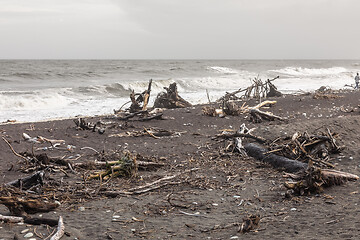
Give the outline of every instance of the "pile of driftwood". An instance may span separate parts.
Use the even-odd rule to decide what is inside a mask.
[[[324,187],[341,184],[346,181],[358,180],[358,176],[348,173],[330,169],[335,167],[329,162],[330,154],[339,153],[342,148],[337,143],[335,139],[337,135],[333,133],[328,129],[326,134],[316,135],[303,134],[295,133],[292,137],[278,138],[273,141],[266,140],[252,134],[253,129],[248,130],[244,124],[235,134],[231,133],[225,132],[216,136],[216,138],[229,139],[233,139],[231,151],[235,150],[241,154],[250,156],[259,161],[269,164],[275,168],[281,169],[288,173],[285,175],[297,181],[290,181],[285,183],[285,186],[290,189],[295,193],[301,195],[308,194],[312,192],[322,192]],[[266,146],[263,146],[253,143],[242,144],[245,138],[254,140]]]
[[[297,132],[292,135],[292,137],[288,137],[278,138],[271,142],[268,147],[269,149],[269,153],[275,153],[282,156],[293,159],[300,159],[306,162],[312,161],[318,166],[335,167],[329,163],[330,158],[330,154],[340,153],[343,147],[338,146],[336,139],[339,136],[335,133],[331,133],[328,128],[326,133],[315,135],[311,135],[306,132],[302,133]]]
[[[277,101],[271,101],[267,100],[257,105],[252,107],[245,105],[245,103],[240,106],[239,106],[233,101],[228,101],[224,102],[222,108],[217,108],[210,106],[205,106],[202,110],[204,115],[212,116],[216,116],[223,117],[227,115],[238,116],[244,114],[250,114],[250,120],[255,123],[258,123],[263,121],[264,120],[272,121],[276,119],[282,121],[287,119],[273,114],[271,112],[265,111],[260,110],[260,108],[272,106],[277,103],[275,102]]]
[[[270,78],[263,82],[261,79],[255,78],[252,81],[252,85],[244,89],[240,89],[236,91],[228,93],[228,92],[222,97],[216,101],[219,103],[226,101],[233,100],[237,100],[255,98],[259,99],[269,97],[278,97],[282,96],[282,93],[277,90],[277,87],[271,82],[279,78],[279,76],[278,76],[270,80]],[[236,95],[239,94],[243,94],[239,96]]]
[[[151,79],[146,90],[141,93],[135,93],[133,89],[130,95],[130,101],[124,104],[120,109],[114,110],[114,114],[116,114],[118,120],[129,121],[146,121],[154,119],[162,119],[162,109],[167,108],[165,109],[178,108],[183,108],[193,106],[181,97],[178,93],[176,83],[169,84],[169,87],[164,87],[165,92],[160,92],[155,99],[153,107],[148,107],[149,103],[152,83],[152,79]],[[121,109],[127,103],[131,103],[130,107],[124,110]]]
[[[192,104],[188,102],[180,96],[179,96],[176,83],[173,83],[168,86],[170,87],[165,87],[163,88],[167,91],[166,92],[162,92],[158,94],[157,98],[155,99],[154,106],[156,108],[170,108],[168,109],[175,108],[181,108],[190,107],[193,105]]]

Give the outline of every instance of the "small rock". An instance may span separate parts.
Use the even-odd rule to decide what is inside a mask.
[[[218,204],[216,203],[211,204],[214,206],[218,206]]]
[[[78,210],[82,212],[85,211],[85,207],[79,207]]]
[[[27,233],[29,230],[30,229],[25,229],[21,231],[21,234]]]
[[[29,238],[33,237],[34,234],[30,232],[26,234],[25,233],[24,238]]]
[[[239,237],[237,236],[234,236],[230,237],[230,239],[239,239]]]
[[[113,219],[119,219],[121,217],[119,215],[115,215],[114,214]]]
[[[289,209],[292,211],[296,211],[298,209],[294,208]]]
[[[232,197],[236,198],[240,198],[242,196],[235,195]]]

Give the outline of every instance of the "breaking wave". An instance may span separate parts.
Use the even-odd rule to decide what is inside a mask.
[[[322,68],[312,68],[292,67],[287,67],[277,70],[270,70],[270,72],[274,72],[286,75],[293,76],[316,76],[333,75],[337,75],[343,73],[347,73],[348,71],[347,69],[342,67]]]
[[[214,66],[210,66],[212,67],[207,67],[207,69],[213,71],[224,74],[235,74],[240,73],[236,70],[231,68],[226,67]]]

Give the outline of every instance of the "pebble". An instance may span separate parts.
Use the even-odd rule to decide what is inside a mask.
[[[29,230],[30,229],[25,229],[21,231],[21,234],[27,233]]]
[[[36,240],[36,238],[31,238],[28,240]]]
[[[112,218],[115,219],[119,219],[121,217],[118,215],[113,215]]]
[[[353,157],[349,157],[350,161],[351,160],[355,159]]]
[[[236,198],[240,198],[242,196],[235,195],[232,197]]]
[[[33,237],[34,234],[30,232],[30,233],[25,234],[24,237],[25,238],[29,238]]]
[[[289,209],[292,211],[296,211],[298,209],[294,208]]]
[[[237,236],[234,236],[230,237],[230,239],[239,239],[239,237]]]
[[[85,211],[85,207],[79,207],[78,210],[82,212]]]
[[[216,203],[211,204],[214,206],[218,206],[218,204]]]

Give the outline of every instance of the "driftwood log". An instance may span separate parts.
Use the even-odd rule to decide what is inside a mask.
[[[249,143],[244,146],[248,154],[258,160],[268,163],[274,167],[277,168],[283,169],[288,172],[296,172],[299,174],[298,178],[303,179],[297,182],[286,183],[285,186],[290,189],[292,189],[297,193],[301,195],[308,192],[320,192],[323,190],[322,187],[328,187],[334,185],[339,185],[346,181],[355,181],[360,178],[356,175],[340,171],[330,169],[326,169],[314,168],[311,163],[307,164],[296,160],[289,159],[285,157],[276,155],[272,153],[268,153],[266,149],[255,144]]]
[[[283,169],[288,172],[294,172],[305,171],[307,167],[307,164],[296,160],[288,159],[288,158],[276,155],[277,154],[269,153],[267,154],[268,150],[256,144],[252,143],[249,143],[245,145],[244,146],[249,156],[253,157],[258,160],[267,163],[276,168],[280,168]]]
[[[183,108],[192,106],[192,104],[191,104],[182,98],[178,93],[176,83],[171,83],[168,88],[164,87],[165,91],[167,92],[162,92],[158,94],[157,98],[155,99],[154,106],[156,108],[166,108],[170,109],[175,108]]]
[[[28,214],[32,214],[42,212],[48,212],[53,210],[59,206],[59,204],[55,202],[53,203],[43,201],[39,199],[25,199],[17,197],[0,197],[0,204],[4,205],[8,208],[11,213],[17,216],[27,216]]]

